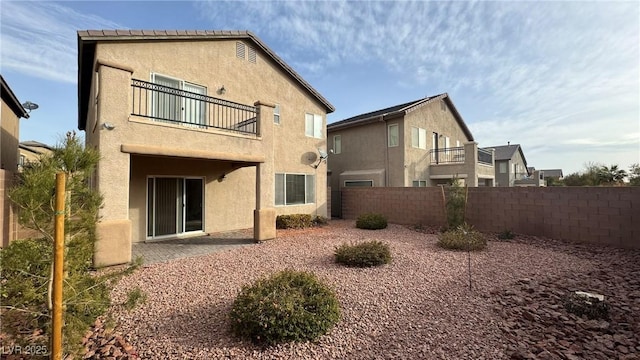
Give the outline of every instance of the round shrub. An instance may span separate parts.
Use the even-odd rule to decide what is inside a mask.
[[[293,214],[289,215],[280,215],[276,217],[276,229],[299,229],[308,228],[314,226],[314,221],[313,217],[309,214]]]
[[[313,340],[328,332],[340,319],[340,313],[339,304],[332,290],[317,279],[314,273],[289,270],[284,270],[266,278],[259,279],[253,284],[244,286],[234,302],[230,315],[233,330],[237,335],[249,338],[255,342],[269,345],[284,342]]]
[[[383,215],[379,214],[371,213],[366,213],[368,214],[363,214],[358,217],[356,221],[356,227],[362,229],[367,229],[372,230],[383,229],[387,227],[387,219]]]
[[[391,253],[388,245],[379,241],[371,241],[353,245],[343,244],[335,249],[335,262],[349,266],[360,267],[370,267],[377,266],[389,263],[391,260]]]
[[[469,225],[461,225],[459,227],[445,231],[438,236],[439,240],[437,244],[443,248],[453,250],[466,250],[477,251],[486,248],[487,242],[486,238],[479,232],[475,230]]]

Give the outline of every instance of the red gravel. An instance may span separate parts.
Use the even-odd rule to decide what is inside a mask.
[[[537,333],[525,327],[518,332],[509,332],[511,323],[521,321],[522,313],[512,309],[530,304],[513,300],[513,290],[522,291],[523,279],[549,288],[549,282],[596,279],[594,284],[606,283],[615,285],[579,289],[597,291],[613,298],[624,297],[628,316],[640,317],[640,298],[632,296],[640,291],[640,283],[624,280],[638,275],[640,252],[575,246],[543,239],[519,237],[513,242],[490,241],[486,251],[471,254],[472,290],[468,290],[467,253],[446,251],[436,247],[437,235],[422,233],[406,227],[391,225],[386,230],[370,231],[355,229],[352,221],[332,221],[328,227],[303,231],[280,231],[278,239],[254,246],[147,266],[122,280],[113,293],[114,303],[124,302],[127,291],[139,286],[148,296],[147,303],[130,312],[114,306],[113,315],[118,325],[116,330],[131,344],[141,359],[191,358],[196,359],[226,358],[249,359],[501,359],[530,356],[527,352]],[[228,311],[241,286],[284,268],[313,271],[336,291],[342,308],[342,319],[332,331],[315,343],[293,343],[262,349],[229,333]],[[356,243],[369,240],[379,240],[389,243],[394,257],[392,263],[379,268],[346,268],[333,263],[333,249],[344,242]],[[627,355],[640,354],[638,338],[625,339]],[[614,344],[608,353],[623,359]],[[548,358],[569,358],[561,350]],[[591,286],[589,281],[573,281],[574,286]],[[626,328],[636,329],[637,324],[628,319]],[[581,357],[589,358],[589,350],[581,350]],[[608,278],[597,280],[601,273]],[[514,346],[521,343],[525,349]]]

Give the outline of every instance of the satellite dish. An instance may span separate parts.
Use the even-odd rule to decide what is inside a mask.
[[[320,154],[320,158],[323,160],[327,158],[328,157],[328,153],[325,151],[319,148],[318,149],[318,153]]]
[[[28,110],[29,113],[31,111],[39,108],[39,105],[30,101],[26,101],[26,102],[22,104],[23,108],[27,110]]]

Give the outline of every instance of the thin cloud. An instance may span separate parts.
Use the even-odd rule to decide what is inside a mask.
[[[2,55],[2,69],[9,69],[32,76],[60,82],[75,83],[77,67],[76,31],[80,29],[123,28],[117,24],[94,15],[79,13],[67,7],[49,2],[24,2],[2,1],[2,14],[0,32]]]

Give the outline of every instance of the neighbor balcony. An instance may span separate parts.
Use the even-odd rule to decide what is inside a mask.
[[[494,179],[494,159],[493,152],[489,150],[479,149],[476,142],[470,142],[461,147],[434,149],[429,151],[430,159],[430,176],[431,180],[448,179],[455,177],[467,179],[472,186],[477,186],[479,179]]]
[[[260,135],[256,107],[233,102],[185,90],[136,79],[132,79],[131,85],[133,98],[131,115],[151,119],[155,121],[199,129],[214,129],[248,135]]]

